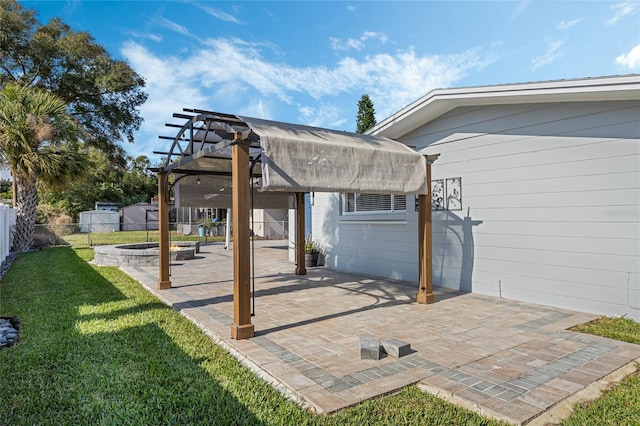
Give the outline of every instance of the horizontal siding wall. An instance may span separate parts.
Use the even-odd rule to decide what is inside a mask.
[[[424,149],[424,153],[441,155],[433,167],[433,179],[462,177],[463,210],[458,211],[434,212],[434,279],[437,285],[508,298],[609,315],[627,315],[640,321],[640,120],[640,108],[637,102],[592,102],[569,104],[547,104],[458,108],[401,139],[404,143]]]
[[[400,139],[403,143],[423,149],[425,154],[441,154],[433,167],[433,179],[462,177],[462,210],[433,212],[434,283],[439,286],[495,296],[608,315],[626,315],[640,321],[640,123],[638,102],[592,102],[582,103],[519,105],[457,108]],[[340,195],[316,193],[313,211],[313,237],[325,243],[328,267],[350,272],[417,281],[417,213],[413,210],[413,196],[407,200],[408,212],[393,218],[404,222],[385,224],[374,215],[362,216],[359,221],[340,214]]]
[[[414,197],[410,195],[407,201],[408,212],[391,215],[340,215],[340,194],[315,193],[312,220],[313,238],[321,241],[327,253],[326,265],[334,269],[367,275],[384,277],[417,282],[417,214],[413,209]],[[391,218],[395,222],[388,222]]]

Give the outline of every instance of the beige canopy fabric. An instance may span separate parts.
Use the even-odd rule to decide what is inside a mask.
[[[387,138],[346,132],[193,109],[195,115],[173,114],[187,120],[182,126],[170,125],[180,129],[176,137],[164,137],[172,141],[171,149],[161,154],[167,155],[164,170],[175,175],[176,206],[223,208],[231,207],[230,189],[231,185],[231,148],[234,143],[248,143],[254,181],[253,204],[255,208],[291,208],[293,197],[283,193],[308,192],[343,192],[427,195],[429,190],[426,180],[426,161],[424,156],[403,144]]]
[[[259,136],[262,149],[262,191],[308,192],[344,192],[410,194],[427,194],[429,190],[426,183],[426,162],[423,156],[401,143],[385,138],[252,118],[239,117]]]
[[[231,178],[227,176],[195,175],[177,175],[179,180],[175,186],[175,205],[183,207],[212,208],[232,208],[232,191]],[[294,208],[294,198],[293,194],[287,193],[268,193],[259,191],[260,185],[259,179],[257,177],[256,180],[251,200],[253,208],[260,209],[290,209]]]
[[[216,150],[212,147],[197,152],[188,158],[180,162],[178,167],[174,168],[175,182],[175,205],[182,207],[213,208],[231,208],[232,204],[231,161],[231,149]],[[262,167],[257,161],[253,168],[254,176],[254,188],[252,198],[253,207],[259,209],[287,209],[294,208],[294,194],[283,193],[273,194],[260,191]],[[260,149],[251,149],[252,154],[255,158],[260,156]],[[190,170],[188,174],[179,173],[184,169]]]

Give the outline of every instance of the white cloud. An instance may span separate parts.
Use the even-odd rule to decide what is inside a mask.
[[[360,51],[364,49],[367,40],[372,39],[376,39],[384,44],[389,38],[383,33],[371,32],[364,32],[358,39],[350,38],[343,40],[339,38],[331,37],[330,38],[331,45],[334,50],[346,52],[346,51],[353,50]]]
[[[569,21],[563,21],[559,22],[556,26],[556,29],[561,30],[565,30],[574,26],[583,21],[584,20],[579,18]]]
[[[199,8],[215,18],[220,20],[237,24],[242,24],[242,22],[235,17],[221,10],[206,6],[202,5],[197,5]]]
[[[299,106],[298,108],[300,115],[299,120],[306,125],[318,127],[329,127],[338,129],[347,125],[347,120],[338,108],[332,104],[322,103],[318,106]]]
[[[128,32],[132,37],[139,38],[148,39],[156,42],[160,42],[163,41],[163,37],[152,33],[140,33],[132,31]]]
[[[625,17],[633,13],[637,10],[639,2],[623,2],[614,5],[610,7],[614,12],[614,16],[609,19],[605,21],[605,25],[609,26],[615,24]]]
[[[558,59],[563,56],[563,52],[559,49],[564,45],[564,41],[551,40],[547,42],[547,50],[544,55],[534,58],[531,63],[530,68],[533,71],[543,66],[549,65],[554,62]]]
[[[183,107],[200,107],[208,102],[206,94],[189,80],[185,74],[185,66],[183,59],[175,56],[160,58],[156,57],[149,51],[135,42],[127,42],[120,51],[135,70],[145,78],[146,85],[145,90],[148,95],[148,100],[140,108],[141,116],[145,119],[140,130],[142,138],[136,138],[140,143],[136,143],[134,147],[127,146],[127,151],[133,151],[138,150],[137,154],[149,155],[152,150],[162,147],[166,148],[156,137],[165,130],[165,123],[172,113],[181,111]],[[150,145],[150,149],[145,149],[143,144]]]
[[[80,7],[81,3],[81,0],[68,0],[66,3],[66,13],[69,14],[70,14],[76,11],[79,5]]]
[[[353,5],[349,5],[345,8],[348,8],[346,9],[352,12],[355,12],[356,11],[356,7]]]
[[[622,54],[616,58],[616,63],[628,68],[633,69],[640,69],[640,43],[633,48],[626,54]]]
[[[412,49],[394,54],[382,54],[366,57],[362,62],[349,57],[340,61],[334,73],[340,83],[344,84],[346,90],[356,90],[360,93],[369,93],[374,100],[383,100],[375,105],[377,113],[380,117],[385,117],[431,90],[435,88],[450,87],[454,82],[463,78],[470,70],[482,68],[486,63],[479,51],[475,50],[469,50],[459,54],[426,56],[422,57],[416,55]]]
[[[180,112],[184,106],[267,118],[278,119],[282,111],[294,109],[297,113],[299,122],[316,126],[337,128],[345,130],[352,126],[350,118],[355,116],[355,100],[345,107],[344,100],[336,101],[341,96],[356,99],[363,93],[368,93],[376,103],[377,117],[386,117],[434,88],[449,87],[475,69],[479,69],[493,61],[491,53],[474,49],[451,55],[420,56],[413,50],[367,56],[363,59],[345,58],[329,66],[300,67],[265,59],[262,49],[272,49],[271,45],[262,43],[254,44],[244,40],[219,38],[205,41],[205,48],[167,56],[156,55],[140,44],[130,41],[123,46],[121,53],[138,73],[145,77],[148,100],[140,109],[145,120],[137,139],[145,143],[156,141],[153,147],[145,149],[146,153],[165,145],[157,141],[157,134],[172,134],[164,125],[173,112]]]
[[[362,37],[360,38],[365,41],[371,38],[375,38],[384,43],[388,40],[388,38],[385,33],[371,32],[364,32]]]
[[[188,29],[185,27],[167,19],[163,17],[158,20],[159,24],[160,25],[168,29],[177,33],[189,36],[191,35]]]
[[[254,117],[270,120],[268,119],[273,119],[272,112],[272,107],[269,101],[261,98],[257,98],[248,101],[244,107],[240,107],[236,112],[239,116]]]
[[[530,2],[530,0],[520,0],[517,7],[516,8],[512,14],[509,19],[509,21],[511,21],[519,17],[522,13],[528,6]]]

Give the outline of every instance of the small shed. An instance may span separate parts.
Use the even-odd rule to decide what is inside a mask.
[[[80,232],[115,232],[120,230],[120,225],[119,214],[117,211],[101,210],[84,211],[80,213]]]
[[[102,202],[98,201],[96,202],[95,203],[95,210],[101,210],[118,211],[119,206],[118,203],[108,202]]]
[[[158,230],[158,207],[145,202],[142,202],[124,207],[120,210],[121,229],[124,231]]]

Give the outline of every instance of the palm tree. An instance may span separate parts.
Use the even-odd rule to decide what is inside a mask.
[[[67,111],[66,104],[50,92],[30,87],[9,84],[0,89],[0,160],[10,167],[14,183],[14,206],[18,212],[14,231],[13,246],[14,251],[22,252],[30,249],[34,239],[36,207],[38,203],[37,181],[40,180],[48,184],[58,184],[81,170],[83,163],[77,148],[77,125]]]

